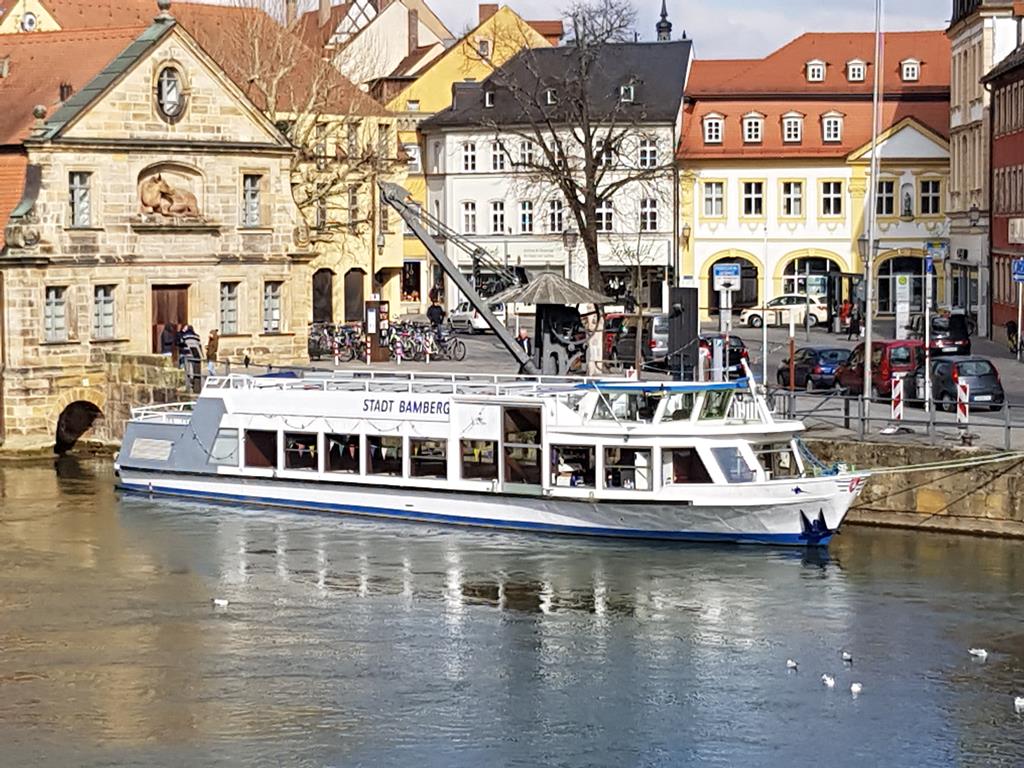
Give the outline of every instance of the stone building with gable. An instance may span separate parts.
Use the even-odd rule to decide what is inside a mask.
[[[281,364],[305,358],[311,250],[295,243],[299,215],[291,195],[289,141],[168,11],[169,0],[161,0],[162,10],[148,26],[77,30],[3,36],[0,42],[0,173],[0,222],[6,223],[0,249],[0,438],[8,449],[50,440],[69,407],[107,417],[96,425],[100,437],[118,437],[130,406],[174,396],[182,378],[160,353],[160,330],[165,323],[191,323],[205,340],[211,329],[221,329],[220,358]]]

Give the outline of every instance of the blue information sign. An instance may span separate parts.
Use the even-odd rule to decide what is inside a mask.
[[[1012,271],[1013,281],[1017,283],[1024,283],[1024,258],[1013,259],[1012,266]]]
[[[728,290],[739,290],[741,282],[741,265],[738,263],[721,263],[713,265],[713,290],[717,291]]]

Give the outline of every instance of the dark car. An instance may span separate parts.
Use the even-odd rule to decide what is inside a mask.
[[[999,411],[1003,407],[1005,395],[997,370],[990,360],[977,356],[932,358],[931,363],[931,385],[933,402],[947,412],[955,412],[957,401],[957,387],[959,382],[967,382],[968,388],[969,406]],[[921,402],[924,398],[924,365],[922,361],[913,375],[907,377],[907,390],[905,394],[906,399]]]
[[[604,354],[605,358],[611,358],[617,337],[625,321],[626,316],[622,313],[606,313],[604,320]]]
[[[665,365],[668,353],[669,318],[664,314],[643,316],[642,358],[645,365]],[[612,350],[612,359],[618,360],[628,365],[635,360],[637,317],[630,317],[621,325]]]
[[[746,360],[749,364],[749,353],[742,338],[736,335],[729,334],[729,347],[727,355],[727,369],[730,374],[743,374],[741,361]],[[700,349],[706,360],[705,367],[710,370],[712,357],[712,344],[715,339],[724,339],[725,335],[720,333],[704,334],[699,337]]]
[[[931,331],[929,341],[929,346],[933,355],[971,355],[971,342],[966,317],[961,314],[931,316]],[[910,339],[924,340],[924,316],[919,314],[912,317],[911,323],[907,328]]]
[[[916,340],[884,340],[872,342],[871,397],[875,399],[882,397],[889,398],[891,394],[893,375],[904,376],[913,372],[922,362],[924,358],[923,342]],[[862,343],[855,347],[848,360],[839,366],[835,373],[835,387],[851,395],[863,394],[864,360],[864,349],[865,345]]]
[[[841,364],[846,363],[850,356],[852,350],[830,347],[805,347],[796,349],[793,357],[794,387],[805,389],[809,392],[819,389],[831,389],[834,385],[836,371]],[[789,387],[789,378],[790,370],[788,357],[778,366],[776,379],[780,386]]]

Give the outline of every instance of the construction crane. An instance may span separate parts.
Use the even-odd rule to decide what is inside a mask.
[[[470,256],[474,266],[474,275],[478,278],[483,267],[497,274],[511,286],[524,282],[522,274],[510,269],[492,256],[485,249],[451,229],[440,220],[422,211],[419,206],[411,202],[409,192],[398,184],[381,181],[379,185],[382,201],[396,210],[408,227],[424,245],[435,261],[492,329],[501,343],[519,364],[520,373],[534,375],[540,373],[534,361],[518,343],[513,335],[493,314],[486,299],[479,294],[476,288],[447,256],[437,237],[441,237]]]

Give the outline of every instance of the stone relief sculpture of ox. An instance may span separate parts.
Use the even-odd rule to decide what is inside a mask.
[[[155,213],[164,216],[176,216],[199,217],[200,213],[195,195],[189,191],[173,188],[159,173],[142,181],[140,185],[140,197],[141,209],[143,213]]]

